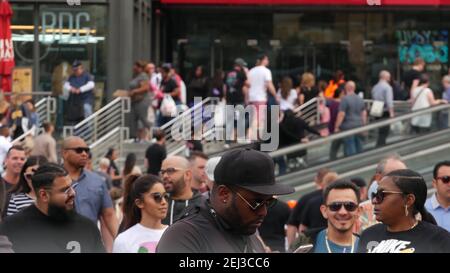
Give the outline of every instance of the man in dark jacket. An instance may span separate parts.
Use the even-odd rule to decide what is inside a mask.
[[[255,233],[262,223],[267,213],[267,209],[275,204],[276,200],[272,196],[292,193],[294,189],[289,186],[275,183],[273,160],[265,153],[249,149],[232,149],[223,155],[215,169],[214,174],[215,182],[209,199],[196,206],[181,219],[166,230],[158,244],[157,252],[198,253],[261,253],[266,251]]]
[[[199,191],[193,190],[191,186],[192,180],[192,173],[189,162],[186,158],[178,156],[171,156],[164,160],[161,167],[160,174],[166,190],[170,195],[168,207],[169,210],[166,218],[161,223],[171,225],[174,223],[184,214],[185,209],[189,206],[194,206],[199,204],[203,198]]]

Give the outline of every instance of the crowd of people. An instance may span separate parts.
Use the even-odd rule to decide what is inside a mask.
[[[237,148],[227,151],[220,157],[211,158],[200,152],[192,153],[188,158],[181,156],[163,156],[146,160],[148,171],[127,171],[134,168],[135,156],[128,156],[124,169],[113,180],[115,151],[110,151],[102,160],[98,170],[93,170],[90,161],[90,149],[80,137],[65,138],[59,154],[65,160],[62,165],[51,162],[49,157],[43,155],[27,156],[22,146],[12,146],[7,152],[4,173],[1,178],[1,207],[0,240],[1,252],[111,252],[115,253],[194,252],[210,253],[217,252],[257,253],[264,252],[364,253],[421,252],[450,252],[450,226],[448,210],[450,203],[450,161],[437,162],[433,172],[433,185],[435,192],[427,200],[427,186],[423,177],[406,166],[399,156],[391,155],[381,160],[370,183],[359,177],[344,178],[330,169],[320,169],[315,179],[317,190],[302,196],[292,208],[278,196],[294,192],[292,187],[275,182],[274,160],[265,153],[248,148]]]
[[[43,122],[44,133],[34,138],[34,148],[10,144],[14,134],[2,119],[0,129],[0,164],[3,168],[0,184],[0,251],[31,252],[113,252],[117,253],[192,252],[236,252],[240,253],[283,252],[348,253],[359,252],[450,252],[450,215],[450,161],[436,162],[432,182],[435,192],[427,200],[427,184],[420,174],[408,168],[399,156],[391,155],[380,161],[370,183],[359,177],[344,178],[332,170],[320,168],[315,179],[317,190],[303,195],[292,208],[278,196],[294,192],[292,187],[275,182],[275,163],[279,165],[279,174],[286,170],[285,158],[272,158],[265,153],[248,148],[227,149],[221,157],[210,158],[200,151],[193,151],[187,156],[167,156],[164,130],[153,131],[154,142],[146,149],[144,170],[138,167],[136,154],[128,154],[121,169],[118,163],[118,151],[112,148],[99,160],[98,169],[93,169],[90,148],[81,137],[74,136],[63,139],[59,153],[53,135],[54,125]],[[187,86],[169,63],[158,68],[152,63],[136,62],[127,95],[131,97],[130,132],[133,139],[146,140],[153,125],[161,126],[171,119],[171,106],[182,104],[193,107],[194,97],[216,97],[233,105],[252,105],[258,112],[250,117],[246,127],[258,129],[265,126],[267,106],[280,104],[280,147],[310,141],[307,132],[322,137],[368,124],[370,115],[376,120],[395,117],[394,98],[410,100],[412,110],[419,110],[433,105],[446,103],[450,95],[450,76],[443,76],[443,99],[436,99],[429,87],[429,77],[423,71],[423,60],[417,59],[412,70],[405,75],[405,92],[399,92],[388,71],[379,71],[379,81],[372,89],[373,104],[369,110],[357,90],[356,82],[346,79],[342,71],[338,71],[329,82],[319,81],[318,85],[313,74],[305,72],[300,78],[300,85],[294,88],[292,77],[283,77],[279,85],[274,85],[267,55],[258,56],[256,66],[249,70],[244,59],[236,58],[232,71],[226,73],[218,72],[212,80],[207,79],[203,66],[197,66]],[[83,118],[92,113],[92,76],[83,71],[81,63],[74,62],[74,74],[65,86],[70,104],[83,104]],[[360,152],[363,148],[360,136],[356,135],[332,142],[329,158],[336,159],[340,145],[346,157]],[[315,128],[296,115],[295,108],[308,102],[317,97],[322,126]],[[431,125],[431,116],[424,115],[411,119],[412,129],[419,134]],[[379,128],[377,146],[385,145],[390,130],[386,128]],[[448,116],[439,115],[439,128],[448,127]],[[296,158],[304,156],[305,151],[289,156]],[[8,119],[21,116],[17,113],[9,115]],[[58,156],[64,164],[58,165]]]

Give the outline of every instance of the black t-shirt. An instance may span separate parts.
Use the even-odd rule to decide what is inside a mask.
[[[151,174],[158,175],[161,168],[162,162],[166,157],[166,151],[165,147],[157,143],[155,143],[147,148],[145,156],[148,162],[148,168],[147,173]]]
[[[228,73],[226,78],[225,83],[227,87],[227,93],[226,95],[227,103],[235,105],[238,104],[244,104],[245,99],[244,98],[243,87],[247,79],[246,75],[243,71],[233,70]]]
[[[302,87],[300,88],[301,92],[304,96],[304,103],[305,103],[314,98],[318,96],[319,92],[320,91],[316,88],[318,87],[313,86],[311,89],[305,88],[307,87]]]
[[[70,220],[64,221],[57,221],[53,220],[38,210],[36,206],[32,205],[19,212],[6,218],[0,225],[0,234],[7,236],[12,243],[14,251],[20,253],[26,252],[31,253],[104,253],[105,251],[101,239],[99,231],[95,224],[89,219],[76,213]]]
[[[292,225],[297,227],[301,224],[301,220],[302,214],[308,202],[312,199],[321,195],[322,195],[322,190],[315,190],[315,191],[305,194],[303,197],[299,198],[299,199],[296,205],[291,213],[288,223],[288,225]]]
[[[300,223],[308,227],[308,229],[317,228],[327,227],[327,221],[323,216],[320,210],[320,207],[323,203],[323,196],[321,195],[311,199],[307,204],[303,212],[301,219],[302,219]]]
[[[227,222],[214,211],[210,206],[208,200],[204,200],[201,204],[194,207],[181,219],[169,227],[164,233],[158,244],[156,251],[158,253],[264,253],[264,249],[261,243],[258,239],[255,234],[247,236],[234,233],[232,229]]]
[[[120,173],[120,172],[117,166],[113,160],[111,158],[110,161],[110,167],[108,168],[108,172],[109,174],[112,169],[114,173],[114,175],[118,176]],[[121,188],[122,186],[122,180],[120,179],[114,179],[116,180],[112,180],[112,186]]]
[[[409,98],[409,94],[413,81],[417,79],[420,79],[422,73],[414,69],[411,69],[404,74],[403,79],[405,86],[405,91],[407,91],[408,98]]]
[[[388,232],[385,224],[378,224],[368,228],[362,232],[359,242],[358,247],[358,253],[450,253],[450,233],[439,227],[426,222],[420,221],[417,226],[410,230],[399,232]]]
[[[170,78],[168,79],[163,79],[161,83],[161,89],[163,93],[170,93],[174,91],[178,86],[176,80],[172,79],[174,78]],[[172,97],[177,100],[178,100],[178,97]]]
[[[260,235],[264,241],[272,250],[276,250],[281,252],[285,252],[285,226],[289,218],[290,212],[290,207],[284,202],[279,199],[274,206],[268,210],[267,214],[262,224],[259,229]]]

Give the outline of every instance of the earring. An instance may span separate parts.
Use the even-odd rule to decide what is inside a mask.
[[[409,206],[405,205],[405,216],[408,216],[409,212],[408,211],[408,207]]]
[[[223,200],[223,203],[227,203],[227,201],[225,200]]]

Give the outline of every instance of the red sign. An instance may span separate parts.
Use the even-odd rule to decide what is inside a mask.
[[[341,6],[345,5],[352,6],[450,6],[450,0],[161,0],[161,3],[166,4],[192,4],[215,5],[328,5]]]

